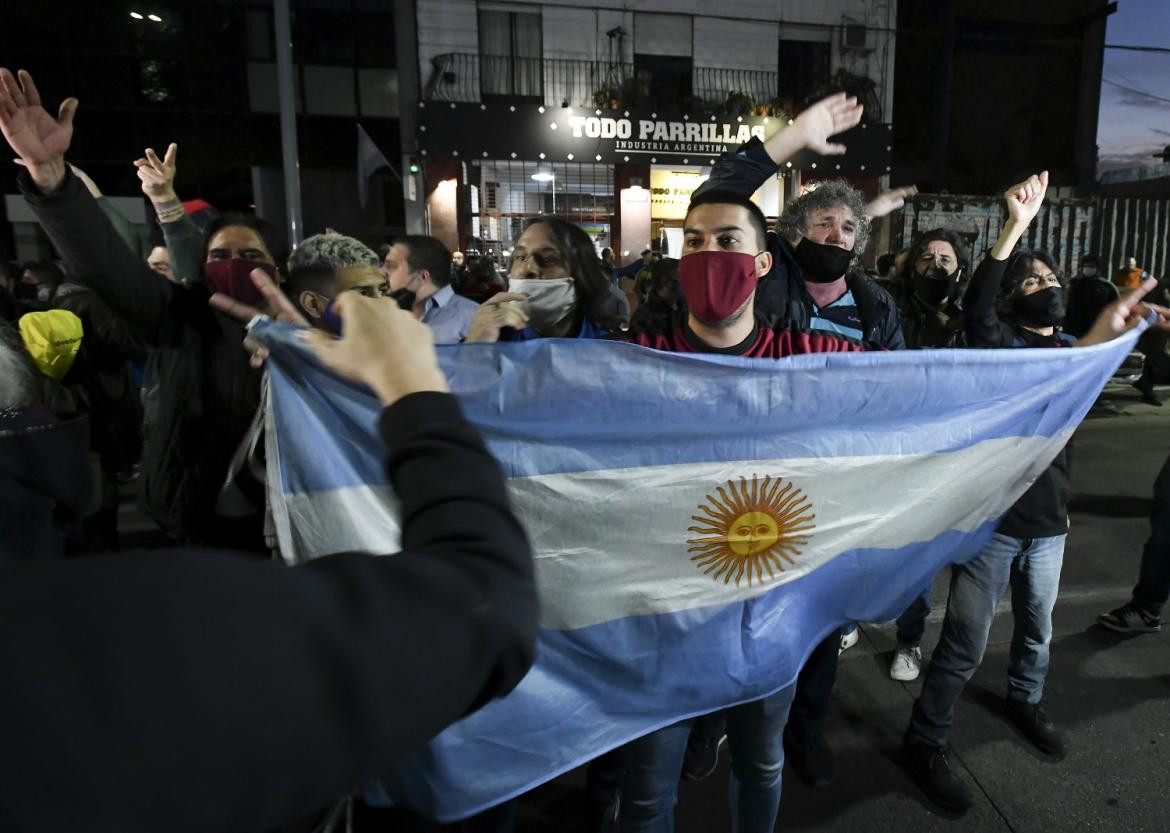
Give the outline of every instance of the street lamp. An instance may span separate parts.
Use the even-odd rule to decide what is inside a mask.
[[[555,215],[556,211],[555,202],[555,173],[551,171],[538,171],[531,175],[531,179],[540,182],[551,181],[552,205],[552,209],[551,213]]]

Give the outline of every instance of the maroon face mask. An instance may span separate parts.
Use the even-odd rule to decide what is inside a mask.
[[[256,268],[262,269],[275,283],[278,273],[273,265],[262,262],[237,258],[206,262],[203,267],[208,289],[213,293],[222,293],[244,304],[255,306],[263,300],[263,295],[251,280],[250,273]]]
[[[731,317],[755,291],[757,284],[755,256],[747,253],[719,251],[701,251],[681,257],[679,265],[679,281],[685,299],[690,310],[700,322],[710,324],[717,324]]]

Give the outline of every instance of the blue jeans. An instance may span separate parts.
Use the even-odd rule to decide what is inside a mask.
[[[907,736],[913,741],[942,746],[953,723],[955,706],[963,689],[983,659],[997,604],[1010,583],[1014,624],[1008,672],[1008,699],[1036,703],[1040,701],[1049,664],[1053,609],[1057,596],[1066,535],[1034,539],[1020,539],[996,533],[982,552],[971,561],[953,568],[949,598],[940,640],[931,657],[919,697],[915,703]]]
[[[928,585],[921,595],[915,599],[896,621],[898,645],[904,647],[916,647],[920,645],[926,629],[926,623],[931,607],[932,584]]]
[[[726,710],[728,746],[731,760],[730,798],[733,832],[738,833],[772,833],[778,814],[784,756],[782,737],[794,691],[792,685],[768,697]],[[687,741],[694,719],[671,725],[631,742],[625,748],[626,773],[623,781],[620,813],[622,833],[671,833],[674,828],[674,810]]]

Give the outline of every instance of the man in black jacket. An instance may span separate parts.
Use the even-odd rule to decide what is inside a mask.
[[[387,471],[401,507],[403,551],[393,556],[335,555],[292,568],[203,549],[125,553],[74,560],[0,561],[0,664],[11,671],[0,690],[0,828],[7,830],[82,831],[267,831],[294,823],[383,774],[453,721],[514,687],[532,662],[536,606],[530,545],[509,506],[502,473],[446,388],[426,326],[389,302],[343,293],[335,305],[344,322],[344,337],[337,342],[322,334],[314,346],[319,358],[336,372],[370,386],[385,405],[378,427],[387,449]],[[0,467],[0,494],[12,474]],[[0,377],[0,393],[17,389]]]

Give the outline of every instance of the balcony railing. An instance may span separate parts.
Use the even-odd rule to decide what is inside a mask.
[[[633,64],[451,53],[433,58],[433,70],[424,90],[425,100],[474,103],[499,97],[538,102],[550,107],[565,106],[612,109],[628,107],[726,111],[734,114],[773,113],[778,109],[778,78],[775,72],[698,67],[692,69],[690,77],[657,79],[645,71],[638,72]]]

